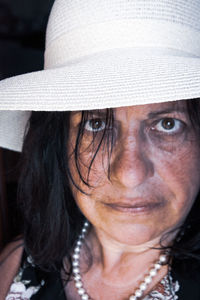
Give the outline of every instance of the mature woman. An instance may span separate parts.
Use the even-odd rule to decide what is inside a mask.
[[[195,40],[198,36],[200,5],[196,0],[188,4],[181,1],[112,1],[99,3],[56,0],[48,26],[45,70],[5,80],[0,84],[1,108],[1,122],[12,128],[12,140],[8,134],[1,133],[0,145],[20,150],[23,131],[25,135],[22,151],[22,168],[19,183],[18,198],[24,217],[23,240],[15,240],[2,254],[0,273],[2,299],[73,299],[130,300],[143,299],[147,300],[200,299],[200,220],[199,215],[200,165],[200,101],[200,42]],[[189,43],[192,34],[193,44]]]

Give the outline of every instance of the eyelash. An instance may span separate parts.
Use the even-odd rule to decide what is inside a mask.
[[[167,118],[163,118],[154,122],[154,124],[151,128],[151,130],[156,131],[155,127],[161,124],[160,126],[162,126],[162,122],[167,120],[172,121],[175,123],[175,127],[177,127],[177,123],[179,124],[178,126],[178,130],[174,130],[174,126],[173,129],[165,130],[156,130],[161,134],[165,134],[172,135],[176,133],[182,128],[183,128],[184,124],[182,121],[174,118],[166,117]],[[85,122],[84,128],[88,131],[93,132],[99,132],[104,130],[106,126],[105,122],[99,118],[94,118],[96,119],[91,119]],[[105,124],[104,125],[104,126],[99,129],[94,130],[89,128],[91,120],[92,121],[99,121]],[[109,129],[111,129],[110,127]]]

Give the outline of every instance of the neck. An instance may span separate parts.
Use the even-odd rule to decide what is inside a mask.
[[[106,293],[106,297],[113,293],[113,288],[117,288],[121,295],[129,294],[147,277],[150,268],[154,263],[154,267],[151,271],[155,272],[155,273],[148,283],[150,289],[162,278],[167,274],[167,265],[161,267],[160,263],[164,260],[161,260],[162,256],[158,259],[160,252],[158,249],[151,249],[150,247],[158,245],[155,240],[136,247],[125,245],[113,240],[102,232],[94,230],[94,227],[87,236],[86,241],[87,247],[89,247],[93,258],[92,265],[86,272],[82,271],[84,275],[84,281],[90,284],[87,286],[94,286],[98,283],[101,287],[99,292],[102,293],[102,287],[103,289],[103,294]],[[86,261],[84,253],[87,253],[88,248],[84,246],[82,250],[82,256],[80,260],[80,265],[82,270],[84,269],[84,265]],[[158,265],[160,270],[158,275],[156,270]],[[74,270],[76,274],[76,266]],[[145,285],[145,290],[148,288]],[[79,252],[79,250],[74,252]],[[75,261],[75,265],[77,265]],[[155,261],[157,265],[155,265]]]
[[[121,265],[125,266],[131,266],[131,267],[137,263],[137,266],[141,266],[141,270],[144,265],[145,271],[147,267],[148,267],[157,260],[161,252],[160,247],[160,236],[150,241],[148,241],[140,245],[131,245],[123,244],[113,239],[100,230],[94,230],[93,228],[88,236],[87,240],[91,247],[93,253],[92,254],[95,259],[101,266],[103,271],[108,272]]]

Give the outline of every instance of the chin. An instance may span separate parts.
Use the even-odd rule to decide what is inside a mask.
[[[150,247],[155,246],[160,246],[160,240],[164,233],[157,230],[158,228],[155,229],[149,226],[141,224],[136,224],[127,226],[123,226],[122,223],[120,227],[118,230],[112,230],[112,232],[108,232],[108,235],[114,240],[118,243],[123,244],[129,246],[140,246],[146,244],[148,244]],[[113,228],[115,227],[111,227],[109,228]]]

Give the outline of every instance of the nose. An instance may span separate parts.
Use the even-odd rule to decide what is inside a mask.
[[[144,183],[147,178],[153,176],[154,172],[154,166],[152,160],[148,156],[148,149],[141,140],[141,138],[128,137],[119,143],[121,144],[118,145],[116,151],[113,152],[114,158],[111,163],[110,176],[111,181],[119,186],[126,188],[132,189]]]

